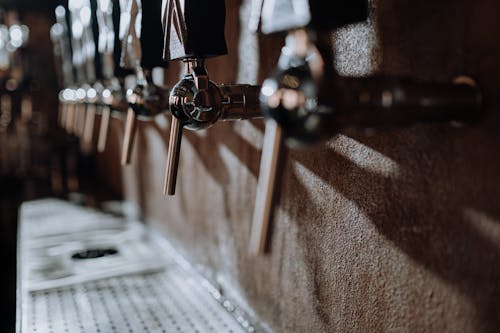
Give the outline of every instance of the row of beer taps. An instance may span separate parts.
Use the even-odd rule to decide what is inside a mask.
[[[29,171],[30,152],[29,147],[30,139],[25,133],[33,133],[27,128],[33,125],[32,121],[33,115],[31,93],[31,82],[28,67],[29,62],[25,50],[28,45],[30,32],[28,27],[22,23],[17,12],[13,10],[5,10],[0,8],[0,176],[13,175],[24,177]],[[41,126],[36,127],[38,131]]]
[[[26,92],[27,75],[22,54],[22,50],[26,47],[29,39],[29,28],[25,25],[20,23],[16,13],[12,11],[6,12],[0,9],[0,92],[2,101],[0,109],[0,131],[6,131],[15,115],[12,112],[12,97]]]
[[[250,22],[252,31],[270,34],[287,32],[287,36],[276,69],[261,86],[242,84],[217,84],[211,80],[205,66],[205,59],[227,54],[227,48],[224,33],[226,9],[224,0],[69,0],[66,8],[62,6],[56,8],[57,23],[51,28],[55,54],[61,67],[60,123],[68,132],[81,137],[82,142],[91,143],[96,113],[101,116],[96,150],[104,152],[111,113],[125,116],[125,130],[121,161],[123,165],[130,163],[137,119],[150,119],[159,114],[171,114],[164,193],[174,196],[183,130],[199,130],[207,128],[220,121],[265,118],[266,127],[249,248],[252,255],[266,252],[269,226],[272,219],[286,145],[307,147],[333,136],[347,128],[382,128],[406,126],[419,122],[443,122],[470,123],[480,116],[482,97],[476,82],[470,77],[461,75],[448,82],[423,82],[397,77],[350,78],[338,76],[332,64],[331,32],[342,26],[367,20],[370,12],[367,0],[253,0]],[[153,81],[153,68],[164,67],[174,61],[183,61],[185,74],[171,90]],[[133,77],[134,84],[126,87],[126,78]]]

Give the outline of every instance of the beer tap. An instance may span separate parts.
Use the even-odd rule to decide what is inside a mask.
[[[225,0],[209,1],[200,0],[194,1],[164,0],[162,8],[165,36],[164,59],[169,60],[179,59],[185,63],[185,76],[172,88],[169,98],[170,111],[172,115],[164,189],[164,194],[175,195],[175,190],[182,135],[182,129],[197,130],[208,128],[219,121],[230,120],[241,120],[262,117],[258,104],[258,96],[260,87],[243,84],[229,85],[219,85],[210,80],[205,65],[205,59],[226,54],[227,50],[224,34],[225,16]]]
[[[0,130],[3,131],[11,124],[11,120],[15,118],[19,109],[12,106],[16,104],[13,98],[21,97],[21,119],[26,120],[24,112],[28,110],[27,106],[30,105],[31,100],[29,96],[24,94],[26,92],[28,80],[22,59],[21,49],[27,44],[29,37],[29,28],[19,22],[15,12],[10,12],[6,15],[10,18],[0,25],[0,79],[2,83],[2,89],[0,115]],[[30,115],[31,111],[26,113]]]
[[[106,142],[112,110],[123,112],[126,108],[126,102],[123,83],[123,79],[128,73],[115,64],[120,60],[121,44],[119,41],[119,34],[115,31],[119,30],[120,12],[120,8],[118,0],[113,1],[109,0],[97,0],[96,14],[99,34],[98,35],[98,52],[101,56],[102,68],[103,85],[99,95],[99,113],[101,116],[97,147],[97,152],[103,152],[106,146]]]
[[[266,116],[266,127],[249,248],[250,253],[255,255],[264,253],[267,248],[268,230],[272,220],[281,166],[284,155],[284,144],[294,147],[300,146],[305,147],[331,137],[345,128],[386,128],[407,126],[419,122],[470,122],[478,117],[481,106],[481,94],[473,79],[461,75],[449,83],[427,83],[404,78],[390,77],[346,78],[338,76],[331,67],[326,64],[331,46],[323,41],[329,37],[328,32],[342,25],[367,19],[367,4],[365,0],[324,2],[317,0],[300,1],[302,10],[297,10],[297,3],[287,0],[271,1],[263,0],[261,30],[267,33],[289,30],[276,70],[272,76],[264,81],[260,96],[261,106]],[[288,13],[278,12],[277,8],[292,8]]]
[[[66,128],[66,117],[73,113],[72,109],[74,108],[75,96],[75,91],[74,87],[75,83],[75,79],[73,71],[73,65],[71,59],[71,51],[69,37],[69,30],[66,21],[66,9],[62,6],[58,6],[55,10],[56,23],[52,26],[50,34],[54,49],[54,53],[56,64],[56,69],[58,69],[58,77],[59,85],[63,88],[59,93],[59,103],[60,105],[58,119],[61,126]]]
[[[90,84],[94,82],[95,78],[95,69],[94,65],[95,49],[91,28],[91,22],[92,14],[89,0],[68,0],[68,8],[70,12],[72,49],[73,51],[72,56],[73,62],[76,72],[76,79],[78,86],[75,90],[74,109],[66,116],[68,133],[72,133],[79,137],[83,136],[86,115],[87,95],[92,88]],[[94,95],[92,91],[90,95]]]
[[[133,69],[136,77],[135,86],[127,91],[127,101],[129,106],[127,110],[123,145],[122,149],[121,164],[126,165],[130,163],[136,128],[136,120],[148,120],[161,113],[165,113],[168,109],[168,88],[156,85],[153,81],[152,72],[154,67],[163,67],[165,64],[162,58],[161,43],[157,42],[163,38],[163,32],[161,24],[161,0],[150,0],[141,2],[141,0],[129,0],[127,11],[129,19],[126,31],[126,35],[123,40],[121,63],[123,67]]]

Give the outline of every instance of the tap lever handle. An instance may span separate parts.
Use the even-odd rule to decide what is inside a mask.
[[[132,150],[134,142],[136,129],[136,118],[135,113],[130,106],[127,111],[125,126],[123,145],[122,150],[121,161],[121,165],[126,165],[130,164],[131,160]]]
[[[87,109],[85,117],[83,133],[83,142],[87,144],[91,144],[92,142],[94,130],[94,126],[96,111],[96,105],[94,104],[87,104]]]
[[[166,173],[164,187],[164,195],[173,195],[175,194],[177,175],[180,155],[180,151],[182,139],[182,125],[179,119],[172,117],[171,123],[169,143],[167,157]]]
[[[140,66],[140,62],[142,57],[142,51],[140,43],[140,26],[136,21],[141,19],[139,15],[141,12],[140,6],[141,6],[140,0],[130,0],[123,5],[123,11],[121,16],[120,29],[120,37],[122,41],[122,48],[120,64],[122,67],[130,69],[135,69]]]
[[[98,26],[98,51],[101,56],[102,66],[102,70],[101,68],[103,78],[107,79],[111,79],[114,75],[115,70],[114,55],[113,53],[115,49],[115,30],[113,18],[115,13],[114,13],[117,9],[112,1],[106,0],[97,0],[97,5],[96,14]]]
[[[164,60],[170,60],[192,58],[204,58],[224,55],[228,52],[224,34],[225,20],[225,0],[213,0],[209,1],[203,0],[163,0],[162,8],[163,12],[163,24],[165,33],[164,44]]]
[[[275,121],[270,119],[266,121],[266,126],[259,176],[257,187],[257,191],[249,245],[249,251],[251,255],[262,255],[266,250],[269,226],[272,221],[273,216],[274,204],[276,197],[276,189],[278,188],[280,179],[279,175],[282,167],[284,151],[282,127]]]
[[[105,151],[106,144],[110,121],[111,114],[111,110],[109,106],[104,106],[102,110],[100,125],[98,138],[97,151],[101,153]]]
[[[163,61],[163,43],[161,42],[163,39],[163,32],[161,11],[162,7],[162,0],[144,0],[142,3],[142,14],[140,40],[142,53],[141,66],[146,69],[151,69],[155,67],[166,67],[167,63]]]
[[[314,29],[325,30],[332,30],[348,24],[354,23],[366,20],[368,16],[368,0],[331,0],[327,1],[323,0],[253,0],[256,2],[263,2],[261,14],[261,30],[265,33],[273,33],[287,31],[308,26]],[[250,29],[255,29],[258,25],[258,20],[252,17]],[[258,3],[254,5],[257,10],[259,4]]]

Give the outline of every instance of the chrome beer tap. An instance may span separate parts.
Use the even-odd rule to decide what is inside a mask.
[[[98,42],[98,52],[101,56],[102,66],[103,86],[100,95],[100,112],[101,117],[98,138],[97,151],[102,153],[105,149],[112,111],[124,112],[127,107],[124,88],[123,79],[129,73],[119,67],[119,62],[121,51],[121,45],[119,37],[120,7],[118,0],[113,1],[109,0],[97,0],[97,6],[96,13],[99,33]]]
[[[95,79],[94,59],[95,55],[95,45],[89,39],[93,39],[89,31],[91,19],[91,13],[90,2],[87,0],[68,0],[68,7],[70,14],[71,30],[72,58],[76,73],[76,82],[78,85],[75,90],[74,97],[74,108],[71,109],[66,118],[66,128],[68,132],[74,134],[79,137],[83,136],[86,114],[87,92],[92,86],[88,83],[92,83]]]
[[[59,85],[63,88],[59,93],[59,105],[60,103],[58,119],[60,126],[67,129],[66,124],[66,118],[73,114],[72,110],[75,106],[75,79],[73,71],[73,65],[71,59],[71,50],[69,36],[69,30],[66,21],[66,9],[62,6],[58,6],[55,10],[56,23],[51,27],[51,38],[54,48],[54,52],[56,64],[56,68],[58,71]]]
[[[179,0],[164,0],[162,8],[165,39],[164,56],[165,60],[182,60],[185,65],[185,75],[172,89],[169,99],[170,110],[172,114],[164,190],[164,194],[175,195],[175,190],[182,135],[182,129],[198,130],[207,128],[219,121],[230,120],[241,120],[262,117],[258,104],[258,96],[260,87],[242,84],[230,85],[219,85],[209,79],[205,66],[205,58],[227,54],[227,49],[224,35],[225,15],[225,0],[209,1],[198,0],[183,3]]]
[[[1,104],[0,113],[0,130],[4,130],[11,124],[11,120],[17,118],[17,114],[20,110],[21,119],[30,118],[32,110],[27,107],[31,105],[31,97],[26,92],[29,88],[28,86],[27,73],[22,60],[21,49],[27,45],[29,37],[29,28],[20,23],[15,12],[10,12],[5,15],[10,17],[4,21],[5,24],[0,24],[0,80],[2,84]],[[21,108],[15,107],[16,101],[19,96],[21,99]]]
[[[138,0],[129,0],[127,10],[129,20],[125,30],[126,34],[123,39],[121,63],[123,67],[133,69],[136,77],[136,85],[127,91],[128,110],[126,116],[124,139],[122,150],[121,164],[126,165],[130,163],[136,128],[136,120],[149,120],[159,114],[167,112],[168,108],[168,88],[156,85],[153,81],[152,72],[154,67],[161,67],[165,65],[162,59],[162,51],[158,42],[163,36],[161,21],[161,0],[150,0],[142,2]]]
[[[318,0],[307,0],[295,2],[287,0],[271,1],[263,0],[261,30],[267,33],[289,30],[277,68],[271,77],[264,81],[260,96],[261,106],[266,116],[266,127],[249,248],[250,253],[255,255],[264,253],[267,248],[268,230],[274,212],[276,189],[279,184],[281,166],[284,154],[284,143],[294,147],[311,145],[333,136],[342,130],[353,127],[362,128],[383,128],[407,126],[419,122],[441,122],[445,121],[468,122],[477,118],[481,107],[481,94],[473,79],[460,75],[450,83],[427,83],[401,78],[380,77],[362,78],[344,78],[337,75],[331,66],[326,65],[331,46],[323,41],[329,37],[328,32],[344,24],[364,20],[367,14],[367,3],[362,0],[322,2]],[[289,13],[284,13],[277,8],[290,8]]]

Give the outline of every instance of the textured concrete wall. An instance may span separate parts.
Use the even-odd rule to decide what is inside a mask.
[[[336,53],[335,65],[342,75],[361,76],[376,73],[401,75],[430,80],[447,80],[457,74],[468,73],[477,78],[484,90],[488,114],[474,127],[457,129],[446,125],[418,125],[368,136],[358,133],[339,135],[312,151],[290,151],[284,170],[284,182],[272,238],[272,251],[267,257],[252,258],[246,253],[260,158],[263,130],[263,121],[218,124],[209,130],[196,133],[185,131],[176,198],[166,198],[161,196],[168,132],[168,119],[159,117],[154,124],[141,124],[135,148],[134,164],[123,172],[127,196],[138,203],[147,219],[161,228],[180,249],[223,286],[230,286],[278,332],[498,332],[500,328],[500,117],[497,97],[500,90],[500,39],[496,33],[500,2],[493,0],[412,0],[374,0],[370,22],[345,28],[331,35]],[[230,55],[209,62],[209,71],[215,81],[258,83],[273,69],[282,44],[281,37],[256,37],[247,32],[245,24],[250,4],[246,1],[228,1],[227,34]],[[171,66],[167,80],[171,85],[178,77],[178,66]],[[112,132],[119,138],[120,130]]]

